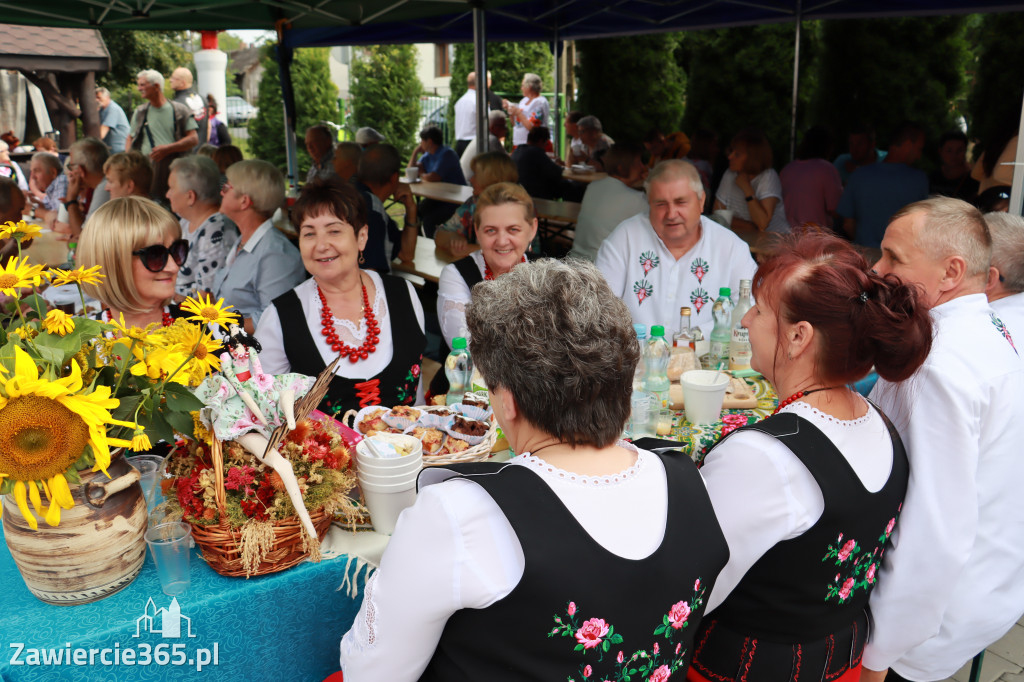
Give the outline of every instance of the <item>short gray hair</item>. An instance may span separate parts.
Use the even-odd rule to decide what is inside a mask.
[[[643,185],[649,196],[651,185],[657,182],[667,182],[681,179],[689,181],[691,187],[702,201],[705,196],[705,190],[699,173],[694,165],[687,161],[679,159],[670,159],[658,163],[651,171]]]
[[[588,115],[579,119],[576,124],[579,130],[595,130],[598,132],[603,132],[602,124],[596,116]]]
[[[540,93],[542,89],[542,80],[539,75],[531,73],[525,73],[523,79],[523,81],[532,92]]]
[[[63,172],[63,168],[58,156],[54,153],[43,151],[35,152],[31,157],[31,162],[40,161],[45,166],[54,171],[58,175]]]
[[[984,217],[976,207],[962,200],[949,197],[935,196],[928,199],[909,204],[898,211],[890,220],[890,224],[897,219],[921,212],[925,217],[922,228],[916,236],[916,246],[935,260],[940,260],[953,256],[962,256],[966,265],[966,276],[987,278],[992,252],[992,238]]]
[[[80,154],[83,168],[90,173],[103,173],[103,166],[109,156],[109,149],[103,142],[96,138],[92,137],[87,137],[73,143],[70,148],[70,152]]]
[[[100,87],[95,88],[95,93],[102,95],[105,97],[110,97],[110,91],[105,87],[100,86]]]
[[[178,158],[171,162],[170,171],[176,173],[177,184],[185,191],[194,191],[199,202],[216,206],[220,206],[220,171],[216,164],[211,158],[197,154]]]
[[[266,161],[254,159],[248,159],[234,163],[226,169],[226,177],[236,193],[250,197],[256,212],[268,218],[283,204],[285,196],[284,177],[274,165]]]
[[[1015,293],[1024,292],[1024,218],[1004,212],[985,213],[984,218],[989,228],[992,241],[992,265],[998,269],[1004,280],[1003,285],[1007,290]]]
[[[491,110],[488,114],[488,122],[489,126],[494,124],[499,120],[503,121],[507,121],[507,117],[505,113],[499,109]]]
[[[628,307],[611,291],[600,271],[593,264],[577,260],[562,261],[546,259],[520,265],[494,280],[481,282],[473,288],[471,304],[467,307],[467,322],[471,337],[471,352],[488,386],[509,390],[526,422],[567,444],[607,447],[619,438],[629,415],[633,378],[640,352]]]
[[[164,86],[164,76],[158,71],[151,69],[148,69],[141,71],[137,74],[137,78],[143,78],[149,83],[158,85],[162,89]]]

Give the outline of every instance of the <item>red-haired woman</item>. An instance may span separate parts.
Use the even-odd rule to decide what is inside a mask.
[[[778,255],[758,268],[753,284],[757,305],[742,318],[752,343],[752,365],[770,380],[782,399],[775,416],[735,431],[711,450],[701,471],[732,554],[708,601],[708,613],[697,636],[689,680],[718,682],[738,677],[749,682],[805,679],[856,682],[868,629],[866,606],[907,488],[908,463],[900,438],[885,416],[847,386],[874,368],[891,382],[906,379],[921,365],[931,348],[931,321],[914,288],[894,277],[874,275],[864,258],[843,241],[826,235],[807,235],[785,243]]]

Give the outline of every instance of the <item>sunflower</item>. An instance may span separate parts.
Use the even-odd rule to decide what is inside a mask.
[[[0,226],[0,238],[16,237],[23,243],[36,237],[42,230],[42,226],[28,223],[22,220],[17,222],[9,221]]]
[[[177,341],[176,350],[191,356],[190,367],[192,374],[199,373],[200,380],[207,375],[220,369],[220,360],[217,353],[222,347],[222,343],[214,339],[211,334],[198,326],[188,324]]]
[[[46,316],[42,323],[43,328],[49,333],[64,336],[74,330],[75,326],[73,318],[62,311],[58,309],[52,309]]]
[[[238,324],[239,314],[227,311],[234,306],[228,305],[223,305],[225,299],[221,298],[214,303],[211,296],[199,294],[196,299],[189,297],[181,304],[181,309],[194,314],[186,319],[208,324],[216,324],[226,327],[231,324]]]
[[[110,396],[110,387],[100,386],[91,391],[84,390],[78,363],[71,362],[69,376],[53,380],[40,376],[35,363],[25,351],[15,345],[14,371],[0,386],[0,474],[13,478],[15,498],[29,525],[36,529],[37,523],[26,503],[31,500],[39,513],[39,486],[43,488],[52,503],[44,518],[52,525],[59,523],[60,508],[68,508],[73,504],[64,474],[90,450],[95,460],[94,471],[105,470],[110,462],[110,445],[129,447],[130,441],[107,437],[108,424],[136,428],[134,423],[114,419],[110,413],[120,402]]]
[[[15,257],[8,260],[6,264],[0,267],[0,292],[9,295],[18,295],[19,289],[39,285],[44,277],[44,266],[36,265],[28,266],[28,258],[20,259]]]
[[[57,286],[68,284],[89,284],[98,285],[104,276],[100,272],[101,266],[97,265],[90,268],[81,267],[71,270],[54,269],[53,284]]]

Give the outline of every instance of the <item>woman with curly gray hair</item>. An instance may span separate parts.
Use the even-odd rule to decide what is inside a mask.
[[[591,263],[543,260],[520,265],[499,278],[476,285],[467,314],[473,357],[490,388],[492,410],[517,456],[507,463],[432,467],[421,474],[417,502],[403,513],[378,570],[368,584],[357,620],[341,642],[341,662],[346,680],[616,679],[639,672],[642,679],[684,679],[692,640],[706,595],[729,553],[696,470],[688,458],[656,455],[618,440],[628,417],[632,378],[640,353],[628,312]]]

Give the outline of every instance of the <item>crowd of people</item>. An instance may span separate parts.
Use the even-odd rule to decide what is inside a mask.
[[[197,98],[207,124],[198,123],[188,96],[168,100],[160,73],[143,70],[137,84],[146,101],[130,117],[104,114],[103,135],[72,144],[66,166],[48,150],[34,154],[28,178],[0,177],[0,221],[21,216],[28,196],[40,218],[68,233],[80,266],[102,266],[106,279],[88,288],[103,320],[143,327],[173,323],[184,295],[223,297],[260,345],[264,372],[315,375],[342,355],[320,409],[332,416],[370,405],[414,405],[447,391],[443,374],[424,386],[423,359],[432,322],[440,331],[442,349],[463,336],[489,389],[492,410],[516,456],[509,464],[433,470],[421,477],[418,500],[402,517],[340,650],[345,679],[689,679],[693,682],[798,679],[932,682],[946,678],[1008,630],[1024,612],[1024,500],[1015,488],[1024,472],[1016,447],[1024,438],[1024,367],[1012,334],[1024,337],[1024,218],[974,206],[1006,178],[1000,161],[1015,144],[1011,135],[992,142],[972,170],[960,132],[940,138],[942,166],[930,177],[913,167],[926,142],[920,125],[902,123],[880,151],[869,127],[851,133],[848,152],[834,159],[827,130],[808,129],[795,160],[776,173],[770,142],[758,129],[741,130],[728,141],[728,166],[716,180],[717,135],[654,131],[640,144],[609,139],[597,117],[569,112],[567,157],[551,158],[549,109],[539,76],[525,74],[518,104],[488,95],[489,149],[476,150],[476,77],[456,107],[455,149],[446,145],[439,129],[427,126],[409,159],[372,127],[337,145],[329,128],[314,125],[304,135],[313,164],[294,206],[285,206],[285,178],[267,161],[243,158],[211,116],[217,104]],[[776,414],[722,438],[697,470],[688,459],[622,442],[639,349],[633,324],[673,327],[683,305],[708,337],[716,293],[751,279],[755,304],[743,319],[752,347],[752,362],[780,397]],[[585,187],[571,256],[563,261],[539,257],[535,197],[573,197],[560,168],[567,163],[600,167],[608,176]],[[421,229],[455,260],[441,273],[434,311],[411,283],[388,274],[394,260],[412,261]],[[424,182],[471,183],[474,194],[464,205],[417,203],[401,175],[414,167]],[[758,264],[742,235],[764,232],[783,235]],[[849,387],[873,370],[880,376],[867,399]],[[192,83],[176,70],[171,85],[181,93]],[[385,207],[393,202],[405,210],[401,225]],[[278,211],[292,223],[288,234],[273,222]]]

